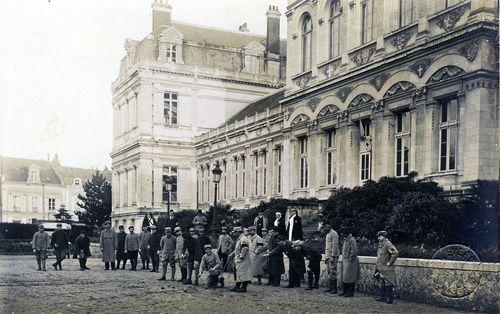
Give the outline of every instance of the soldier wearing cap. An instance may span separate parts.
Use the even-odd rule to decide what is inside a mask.
[[[182,230],[179,226],[174,228],[174,233],[176,237],[175,262],[179,264],[180,271],[181,273],[181,278],[176,281],[181,282],[182,282],[186,280],[187,276],[187,259],[185,255],[185,242],[184,238],[182,234]]]
[[[222,287],[224,287],[224,279],[222,276],[222,265],[218,255],[213,253],[211,244],[207,244],[203,246],[205,253],[201,259],[200,268],[199,278],[206,269],[208,271],[208,275],[206,283],[206,288],[216,288],[219,281]]]
[[[123,225],[118,226],[119,231],[116,235],[116,260],[117,262],[116,269],[120,269],[120,262],[123,261],[123,264],[121,269],[125,269],[126,264],[127,260],[127,256],[125,252],[125,243],[127,234],[125,233]]]
[[[322,231],[326,233],[325,244],[325,263],[327,266],[327,270],[329,279],[328,284],[328,289],[324,291],[333,294],[337,294],[337,270],[339,255],[340,257],[339,238],[338,233],[332,228],[330,224],[325,224]]]
[[[185,250],[187,257],[187,269],[188,273],[187,278],[182,284],[191,284],[198,285],[198,281],[199,267],[201,261],[201,257],[202,257],[200,244],[194,228],[190,228],[189,233],[186,234],[185,241]],[[193,284],[192,278],[193,270],[195,274],[195,279]]]
[[[235,227],[233,231],[238,237],[236,243],[234,252],[232,252],[230,256],[234,256],[234,258],[236,269],[236,286],[230,291],[241,292],[246,292],[248,284],[251,282],[253,275],[253,270],[249,252],[249,240],[243,233],[243,229],[240,227]]]
[[[399,255],[398,251],[392,243],[388,240],[386,231],[379,231],[377,234],[379,243],[378,246],[375,275],[375,278],[380,282],[381,286],[380,296],[376,301],[385,302],[391,305],[393,302],[393,290],[396,285],[396,277],[394,264]]]
[[[167,267],[169,264],[171,268],[171,280],[174,281],[175,279],[175,256],[176,246],[177,242],[175,237],[172,234],[172,230],[170,227],[166,227],[164,233],[165,235],[161,238],[160,245],[160,251],[162,270],[162,277],[157,280],[166,281]]]
[[[38,224],[38,231],[34,235],[32,240],[32,244],[33,252],[35,253],[39,271],[46,271],[46,267],[47,251],[50,245],[50,238],[48,234],[45,230],[43,224]]]
[[[227,263],[228,258],[228,254],[231,253],[230,248],[234,241],[233,240],[230,235],[228,235],[227,231],[227,227],[223,226],[225,227],[222,227],[222,232],[218,239],[218,245],[217,250],[219,258],[222,260],[222,266],[225,271]]]
[[[149,239],[148,246],[149,253],[151,258],[152,268],[151,272],[158,272],[159,270],[159,256],[161,237],[157,229],[157,226],[153,225],[152,227],[151,225],[151,235]]]
[[[58,266],[60,271],[62,268],[61,262],[65,259],[66,254],[68,250],[68,235],[66,231],[62,230],[62,223],[56,223],[57,230],[52,233],[51,239],[51,243],[54,248],[54,253],[56,258],[56,262],[52,265],[56,271]],[[113,253],[114,255],[114,248]],[[113,260],[114,262],[114,257]]]
[[[111,222],[108,221],[104,223],[105,229],[101,231],[100,238],[100,248],[102,255],[102,260],[105,264],[105,270],[109,270],[110,262],[111,264],[111,269],[115,271],[115,256],[116,240],[116,236],[115,232],[111,227]]]
[[[253,276],[257,278],[258,280],[257,284],[260,285],[262,284],[263,269],[264,263],[262,256],[264,253],[264,242],[262,238],[256,233],[256,227],[254,226],[248,227],[249,247],[250,258],[252,263],[253,269]]]
[[[139,239],[140,241],[139,253],[141,258],[142,266],[141,270],[150,270],[149,263],[150,265],[150,256],[148,247],[149,243],[149,239],[151,235],[150,228],[150,226],[146,226],[148,227],[144,227]]]

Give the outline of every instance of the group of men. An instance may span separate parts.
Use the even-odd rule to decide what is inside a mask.
[[[357,242],[349,230],[345,229],[340,232],[344,242],[340,246],[338,233],[328,224],[323,225],[315,235],[304,240],[301,219],[296,210],[291,210],[287,225],[280,212],[276,212],[276,219],[270,225],[267,218],[261,213],[254,219],[254,224],[246,228],[235,226],[230,233],[225,225],[213,246],[212,241],[205,233],[206,217],[196,217],[195,227],[184,230],[176,224],[167,223],[161,233],[156,224],[145,226],[140,234],[135,233],[133,225],[128,228],[129,233],[125,233],[124,227],[119,225],[117,234],[111,227],[111,222],[106,222],[100,236],[100,247],[106,270],[125,269],[127,260],[131,261],[130,271],[136,271],[139,253],[142,261],[142,270],[161,271],[160,281],[166,281],[169,268],[171,281],[175,281],[177,265],[182,276],[177,280],[187,285],[198,285],[200,276],[206,271],[208,275],[206,281],[206,288],[224,287],[224,274],[231,266],[236,283],[231,290],[237,292],[246,292],[249,284],[256,277],[256,285],[261,285],[263,276],[267,275],[268,279],[267,285],[281,286],[281,276],[285,273],[284,256],[288,257],[288,288],[300,287],[307,272],[307,290],[318,289],[323,250],[328,273],[328,288],[325,292],[337,294],[340,279],[343,297],[352,297],[360,275]],[[380,282],[381,290],[378,301],[393,303],[393,289],[396,284],[394,263],[398,256],[398,251],[388,239],[386,231],[381,231],[377,234],[379,242],[375,278]],[[48,235],[41,226],[33,238],[33,250],[37,258],[39,270],[45,270],[46,249],[51,245]],[[61,269],[62,253],[66,246],[67,240],[59,230],[52,235],[52,244],[56,251],[56,261],[52,267]],[[342,256],[342,273],[338,274],[339,256]],[[169,220],[175,219],[172,214]]]

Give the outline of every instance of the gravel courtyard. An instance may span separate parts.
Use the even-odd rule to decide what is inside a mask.
[[[83,272],[79,271],[77,260],[65,260],[63,263],[64,271],[54,271],[50,265],[54,259],[48,259],[48,272],[36,272],[36,262],[33,256],[0,256],[0,312],[5,313],[143,313],[149,312],[164,313],[200,313],[206,311],[217,313],[258,313],[265,312],[288,313],[380,313],[390,312],[412,313],[453,313],[453,310],[396,300],[394,305],[381,304],[369,296],[358,294],[353,298],[348,299],[323,293],[317,290],[291,289],[251,285],[247,294],[232,293],[227,289],[207,290],[201,287],[190,287],[174,282],[157,282],[158,274],[142,271],[132,272],[127,270],[111,271],[104,271],[102,263],[97,259],[90,259],[88,265],[92,270]],[[232,277],[228,273],[225,277],[229,287],[233,284]],[[204,284],[203,277],[200,285]]]

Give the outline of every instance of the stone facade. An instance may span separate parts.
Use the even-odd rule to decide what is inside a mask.
[[[112,221],[114,225],[140,225],[145,213],[152,212],[157,213],[166,211],[169,203],[173,210],[196,209],[198,201],[196,159],[194,144],[194,137],[215,128],[253,101],[284,86],[286,45],[279,38],[279,20],[281,15],[277,7],[271,6],[267,12],[268,26],[268,36],[262,36],[249,33],[243,26],[239,32],[206,27],[171,20],[171,6],[165,1],[154,1],[153,6],[153,31],[140,41],[127,39],[125,43],[126,56],[122,59],[120,73],[112,85],[114,117],[113,121],[114,129],[112,157],[113,185],[113,208]],[[171,176],[176,178],[175,190],[169,195],[165,190],[165,179]]]
[[[478,179],[498,180],[500,166],[498,84],[498,5],[496,1],[426,1],[324,0],[312,1],[298,0],[289,2],[286,14],[288,22],[286,87],[278,106],[257,106],[261,109],[247,112],[236,121],[231,121],[196,138],[198,166],[198,189],[207,196],[199,199],[200,206],[207,207],[214,199],[210,170],[218,161],[223,169],[218,198],[220,202],[229,203],[238,208],[253,206],[272,197],[326,199],[333,187],[359,185],[368,180],[376,180],[383,176],[404,176],[413,171],[418,172],[418,178],[436,181],[451,193],[460,193]]]
[[[85,181],[90,180],[97,170],[62,166],[59,162],[57,153],[52,161],[13,158],[0,156],[0,222],[32,223],[36,220],[55,220],[54,216],[60,207],[65,207],[72,216],[72,220],[79,221],[75,213],[81,209],[77,204],[79,194],[84,194],[83,185]],[[110,181],[111,173],[105,169],[100,172]]]

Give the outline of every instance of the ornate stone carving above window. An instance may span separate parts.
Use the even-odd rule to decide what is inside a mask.
[[[373,77],[369,80],[370,84],[374,86],[378,92],[387,80],[389,76],[390,75],[386,73],[382,73]]]
[[[346,86],[346,87],[341,88],[335,92],[336,96],[343,102],[346,100],[350,93],[351,93],[352,89],[350,86]]]
[[[351,60],[357,65],[355,66],[360,66],[365,64],[369,62],[371,57],[374,53],[375,52],[375,48],[365,48],[365,49],[358,51],[352,55]]]
[[[424,86],[424,87],[416,89],[412,92],[412,96],[417,99],[421,99],[424,98],[427,93],[427,87]]]
[[[309,108],[314,112],[318,105],[319,105],[320,101],[321,100],[317,97],[313,97],[313,98],[308,99],[306,103]]]
[[[398,50],[402,50],[405,47],[412,36],[414,34],[411,32],[405,32],[396,36],[391,40],[391,44]]]
[[[446,31],[447,32],[453,29],[462,16],[465,12],[466,11],[466,7],[465,6],[461,6],[461,7],[455,9],[440,16],[438,21],[437,22],[437,26]]]
[[[461,74],[465,72],[464,70],[456,66],[450,65],[451,66],[446,66],[435,72],[429,79],[427,83],[433,83],[443,81],[452,78]]]
[[[414,73],[420,78],[424,75],[427,69],[428,69],[432,62],[432,59],[428,58],[423,58],[410,65],[409,69]]]
[[[310,121],[310,117],[304,114],[299,114],[298,116],[294,118],[290,125],[293,126],[294,126],[301,123],[305,122]]]
[[[474,40],[467,42],[465,45],[459,48],[458,49],[459,53],[463,55],[465,57],[471,62],[474,61],[475,58],[477,54],[478,48],[478,42],[477,40]]]
[[[339,121],[344,121],[348,120],[349,116],[349,111],[347,110],[345,110],[337,113],[337,117]]]
[[[319,117],[323,117],[326,116],[331,115],[339,111],[339,109],[337,106],[333,105],[328,105],[322,109],[321,110],[318,115]]]
[[[353,107],[358,107],[367,104],[371,104],[374,100],[374,99],[371,95],[364,93],[355,97],[351,102],[348,107],[350,108]]]
[[[324,75],[325,79],[328,79],[333,77],[336,71],[340,66],[341,65],[341,61],[339,60],[337,60],[324,66],[320,68],[321,73]]]
[[[296,85],[300,88],[305,88],[311,80],[312,78],[312,74],[309,72],[308,72],[294,79],[293,80]]]
[[[385,106],[385,102],[383,100],[379,100],[377,101],[373,101],[371,107],[371,108],[374,113],[378,112],[382,112],[383,111]]]
[[[406,81],[402,81],[395,84],[389,88],[384,96],[385,97],[397,95],[397,94],[406,92],[416,88],[414,84],[410,82]]]

